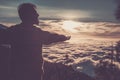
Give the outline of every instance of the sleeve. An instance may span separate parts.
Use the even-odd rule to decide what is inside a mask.
[[[51,32],[44,31],[44,33],[43,44],[47,44],[45,45],[57,42],[65,41],[70,39],[70,37],[67,37],[67,36],[54,33],[49,33]]]

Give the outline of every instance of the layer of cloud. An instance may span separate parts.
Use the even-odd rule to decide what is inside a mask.
[[[77,31],[73,33],[73,32],[69,30],[70,26],[68,26],[64,26],[66,27],[64,30],[63,26],[64,22],[65,21],[67,20],[59,20],[51,21],[53,20],[48,20],[48,22],[43,20],[44,22],[45,23],[40,25],[44,27],[44,29],[45,29],[58,32],[61,33],[65,33],[68,31],[70,32],[67,33],[69,33],[73,35],[73,36],[80,35],[76,37],[86,36],[100,38],[112,38],[110,39],[115,38],[120,38],[120,30],[119,32],[120,28],[120,24],[116,23],[104,22],[77,22],[77,26],[74,28],[73,29]],[[68,27],[68,29],[67,31],[67,27]]]
[[[90,76],[94,76],[94,69],[96,64],[101,60],[108,59],[108,53],[112,52],[111,51],[111,41],[101,40],[84,39],[82,40],[83,39],[79,40],[79,44],[77,41],[77,44],[65,43],[66,42],[62,43],[58,43],[57,45],[53,45],[48,47],[49,46],[44,46],[43,51],[43,56],[45,60],[55,63],[62,63],[68,65],[72,65],[72,66],[75,71],[82,72]],[[114,42],[113,40],[112,42]],[[119,65],[118,63],[117,65]]]

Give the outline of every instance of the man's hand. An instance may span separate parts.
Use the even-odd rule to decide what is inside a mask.
[[[66,40],[69,40],[71,37],[72,36],[66,36]]]

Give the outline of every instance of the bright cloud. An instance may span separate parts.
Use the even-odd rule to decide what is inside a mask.
[[[69,32],[71,35],[76,36],[77,34],[77,37],[82,37],[80,36],[84,37],[85,36],[101,38],[120,38],[119,33],[120,35],[120,24],[116,23],[104,22],[79,22],[67,20],[57,21],[50,21],[49,19],[49,22],[45,21],[47,25],[48,24],[50,25],[43,28],[47,28],[45,29],[55,31],[62,33],[64,33]]]

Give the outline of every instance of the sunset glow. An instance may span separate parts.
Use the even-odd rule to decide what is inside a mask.
[[[63,24],[62,28],[68,31],[72,32],[76,32],[78,31],[74,28],[79,27],[80,24],[79,23],[74,21],[68,20],[69,21],[64,21]]]

